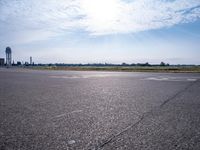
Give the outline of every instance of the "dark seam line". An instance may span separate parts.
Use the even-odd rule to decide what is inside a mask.
[[[152,111],[157,108],[161,108],[163,107],[169,102],[175,98],[180,95],[184,92],[186,91],[191,87],[198,82],[198,80],[194,82],[193,82],[187,86],[182,90],[178,92],[173,96],[164,101],[162,104],[156,107],[154,107],[154,109],[152,109],[149,111],[142,114],[139,120],[135,123],[127,127],[120,132],[107,139],[107,140],[100,145],[93,149],[95,150],[99,150],[103,148],[104,146],[113,141],[114,141],[114,139],[127,131],[133,127],[137,125],[142,122],[146,115],[152,113]]]

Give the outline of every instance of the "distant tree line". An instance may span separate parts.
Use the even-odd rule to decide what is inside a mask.
[[[94,63],[80,64],[82,63],[78,64],[71,64],[59,63],[51,64],[53,63],[47,64],[34,64],[37,66],[53,66],[51,67],[55,66],[56,68],[56,66],[60,67],[58,66],[62,67],[66,66],[67,67],[82,67],[80,66],[85,67],[83,66],[88,67],[86,66],[91,67],[110,67],[108,66],[113,67],[129,67],[133,66],[140,67],[152,67],[150,66],[154,67],[159,66],[157,67],[161,66],[159,67],[177,66],[197,66],[195,65],[185,65],[183,64],[179,65],[181,64],[175,65],[171,65],[168,63],[162,62],[159,64],[151,64],[147,62],[145,63],[130,63],[132,64],[124,63],[119,64],[105,63]]]
[[[154,67],[158,66],[162,67],[173,66],[198,66],[196,65],[185,65],[183,64],[179,65],[181,64],[175,65],[171,65],[168,63],[162,62],[159,64],[151,64],[147,62],[145,63],[133,63],[129,64],[124,62],[120,64],[104,63],[94,63],[80,64],[82,63],[78,64],[70,64],[62,63],[58,63],[52,64],[54,63],[44,64],[41,63],[37,64],[31,63],[33,64],[31,64],[27,62],[23,62],[17,61],[17,63],[16,63],[13,61],[12,65],[15,66],[41,66],[58,67],[85,67],[83,66],[88,67],[86,66],[91,67],[110,67],[108,66],[113,67],[129,67],[133,66],[140,67],[152,67],[150,66]]]

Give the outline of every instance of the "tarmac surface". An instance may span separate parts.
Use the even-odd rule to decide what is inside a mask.
[[[136,73],[114,72],[103,72],[57,71],[41,71],[21,69],[8,69],[0,68],[0,150],[102,150],[169,150],[173,149],[200,150],[200,74],[185,73]]]

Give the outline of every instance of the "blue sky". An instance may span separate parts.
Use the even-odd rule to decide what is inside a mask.
[[[31,55],[36,63],[114,63],[136,63],[140,62],[159,63],[162,61],[172,64],[200,64],[200,0],[31,0],[0,0],[0,57],[5,57],[4,53],[6,46],[10,46],[13,51],[13,57],[15,61],[28,61]]]

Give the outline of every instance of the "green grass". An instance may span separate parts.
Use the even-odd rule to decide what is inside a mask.
[[[133,72],[172,72],[177,73],[181,72],[190,73],[200,73],[200,66],[187,66],[183,67],[183,66],[174,67],[170,66],[162,67],[158,66],[146,67],[132,66],[128,67],[118,66],[119,67],[113,66],[107,66],[103,67],[89,66],[72,67],[68,66],[56,66],[52,67],[46,66],[36,66],[32,67],[27,67],[32,69],[47,70],[62,70],[83,71],[116,71]]]

